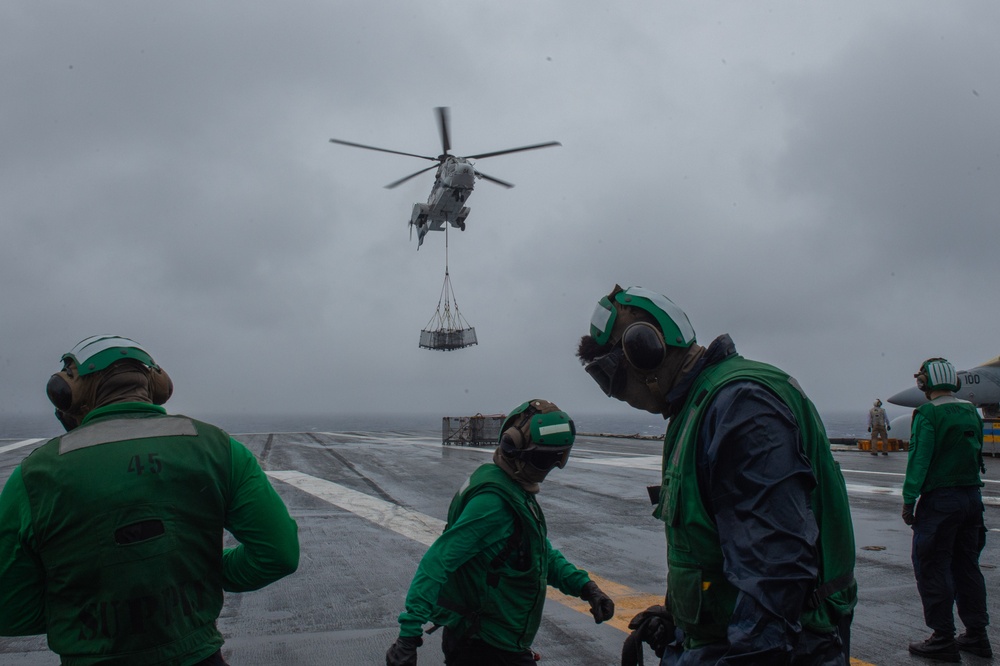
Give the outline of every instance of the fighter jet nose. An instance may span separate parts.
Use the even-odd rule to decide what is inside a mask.
[[[912,418],[912,414],[907,414],[896,417],[890,421],[890,433],[893,438],[909,442],[910,438],[910,430]]]
[[[926,397],[922,391],[916,387],[911,388],[901,391],[888,398],[888,402],[897,405],[907,407],[918,407],[927,402]]]

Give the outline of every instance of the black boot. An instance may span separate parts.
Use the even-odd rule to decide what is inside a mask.
[[[958,647],[955,640],[952,636],[935,632],[930,638],[922,642],[909,644],[909,652],[912,654],[938,661],[949,662],[960,662],[960,656]]]
[[[959,650],[965,651],[975,655],[988,658],[992,657],[992,648],[987,634],[984,628],[979,630],[969,630],[955,638],[955,643]]]

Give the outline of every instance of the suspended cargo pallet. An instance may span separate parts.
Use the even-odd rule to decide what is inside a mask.
[[[506,418],[504,414],[488,415],[478,414],[471,417],[443,417],[442,424],[442,444],[447,445],[476,446],[494,446],[498,443],[501,426]]]
[[[443,286],[437,309],[425,329],[421,330],[419,347],[433,350],[450,351],[467,347],[478,344],[474,327],[471,327],[461,314],[455,301],[447,266]],[[451,307],[454,300],[454,308]]]
[[[458,349],[478,344],[474,327],[460,330],[421,330],[419,347],[429,349],[447,351]]]

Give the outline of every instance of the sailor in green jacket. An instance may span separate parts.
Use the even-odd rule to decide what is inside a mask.
[[[545,519],[535,497],[545,476],[556,467],[565,467],[575,436],[574,424],[567,414],[546,400],[531,400],[514,409],[503,423],[494,461],[478,468],[455,495],[450,506],[446,529],[423,556],[411,583],[403,613],[399,616],[400,634],[386,654],[386,666],[415,666],[424,623],[443,625],[442,647],[447,666],[532,666],[535,662],[530,648],[541,619],[547,585],[553,585],[565,594],[589,601],[594,619],[599,623],[612,618],[615,605],[584,572],[570,563],[548,540]]]
[[[991,658],[992,650],[986,629],[989,623],[985,583],[979,565],[979,557],[985,543],[984,507],[981,494],[983,423],[974,405],[952,395],[961,385],[953,365],[943,358],[932,358],[924,362],[915,376],[918,386],[929,400],[914,411],[903,492],[903,521],[913,529],[912,563],[927,626],[934,631],[930,639],[909,645],[910,653],[941,661],[960,662],[960,650]],[[954,605],[967,631],[955,638]]]
[[[654,515],[665,522],[668,566],[667,617],[659,606],[633,619],[643,640],[648,636],[663,664],[800,664],[842,666],[848,664],[850,623],[856,599],[854,536],[845,484],[817,412],[796,381],[778,368],[741,357],[729,335],[721,335],[704,348],[696,344],[694,330],[684,312],[665,296],[640,287],[616,288],[599,301],[591,321],[590,334],[582,338],[577,352],[587,372],[609,396],[669,419],[663,450],[663,470]],[[677,625],[643,629],[643,617]]]
[[[223,604],[223,591],[242,592],[258,589],[296,570],[299,556],[297,526],[249,450],[218,428],[183,416],[169,416],[161,406],[173,393],[170,379],[137,342],[118,336],[92,336],[63,356],[63,370],[51,377],[46,390],[67,433],[36,448],[9,477],[0,496],[0,635],[47,634],[48,644],[66,666],[160,666],[223,665],[222,636],[215,624]],[[240,545],[222,548],[223,530],[232,534]]]

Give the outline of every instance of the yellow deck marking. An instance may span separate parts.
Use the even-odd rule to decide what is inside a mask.
[[[609,596],[615,601],[615,616],[606,623],[626,633],[630,633],[628,626],[629,621],[637,614],[654,605],[662,605],[664,601],[664,595],[654,595],[634,590],[626,586],[598,576],[589,571],[590,578]],[[551,599],[591,617],[589,603],[580,599],[567,596],[555,589],[550,587],[547,593],[547,599]]]
[[[443,530],[445,522],[427,515],[348,488],[339,484],[295,471],[268,471],[266,475],[290,485],[372,522],[429,547]],[[627,626],[632,617],[649,607],[664,603],[664,595],[654,595],[636,590],[589,572],[590,577],[615,603],[615,616],[606,623],[626,633],[630,632]],[[546,598],[558,602],[591,618],[589,603],[580,599],[567,596],[550,586]],[[850,663],[855,666],[875,666],[853,658]]]

